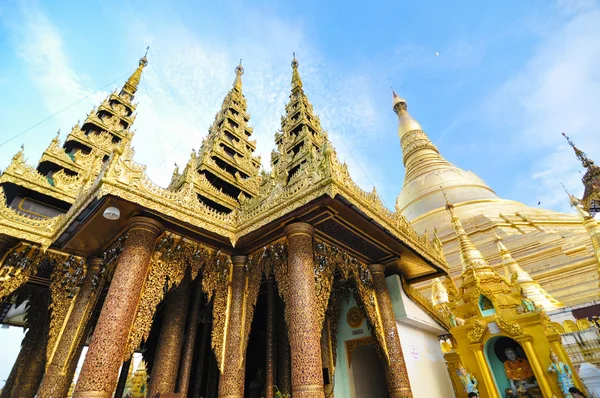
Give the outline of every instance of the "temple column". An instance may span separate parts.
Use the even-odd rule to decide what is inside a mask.
[[[179,375],[177,392],[183,397],[187,397],[189,386],[194,351],[198,326],[198,323],[203,296],[202,289],[202,276],[198,275],[193,285],[193,295],[190,307],[187,323],[187,327],[181,359],[181,366]]]
[[[207,304],[207,310],[209,315],[209,319],[203,321],[203,325],[201,337],[201,344],[199,348],[198,355],[198,361],[197,365],[195,385],[193,394],[193,398],[200,398],[202,395],[202,386],[204,377],[204,373],[206,361],[206,356],[211,337],[211,327],[210,314],[212,311],[212,302]]]
[[[246,282],[245,267],[248,261],[248,256],[239,255],[237,256],[232,256],[232,264],[230,288],[230,302],[228,318],[225,333],[226,335],[221,377],[219,379],[219,397],[226,397],[231,398],[244,396],[245,368],[245,352],[241,352],[240,348],[243,341],[242,330],[242,321],[244,314],[244,298]]]
[[[267,309],[266,332],[266,367],[265,390],[265,398],[274,398],[274,387],[276,380],[276,350],[275,329],[276,295],[273,277],[270,277],[267,281]]]
[[[277,312],[277,385],[282,394],[287,395],[291,395],[291,370],[290,349],[287,330],[284,313],[284,302],[278,299]]]
[[[386,371],[389,393],[391,398],[412,397],[409,379],[397,329],[396,323],[391,301],[384,276],[385,266],[380,264],[372,264],[368,266],[371,273],[375,294],[384,331],[385,341],[389,357],[389,362]]]
[[[52,354],[44,377],[38,393],[39,398],[49,398],[66,397],[73,379],[75,368],[72,362],[76,363],[79,359],[80,347],[83,342],[88,321],[96,301],[96,289],[97,281],[103,260],[102,258],[90,258],[88,262],[87,274],[82,283],[81,287],[74,300],[73,306],[60,337],[56,345],[56,350]]]
[[[482,381],[485,387],[490,398],[501,398],[497,391],[494,381],[493,376],[485,358],[483,351],[483,346],[478,343],[469,346],[474,355],[477,362],[478,367],[481,371],[481,375]]]
[[[290,289],[287,293],[286,304],[288,319],[288,328],[291,353],[292,377],[292,396],[296,398],[311,397],[324,397],[323,377],[320,347],[321,327],[318,323],[316,294],[314,278],[313,241],[314,228],[310,224],[298,222],[286,226],[284,230],[288,244],[288,260],[287,279],[294,282],[290,284]]]
[[[532,339],[528,336],[527,337],[518,339],[517,341],[522,347],[525,352],[527,359],[531,365],[533,371],[543,396],[548,397],[552,397],[554,394],[548,382],[546,369],[543,368],[538,359],[537,353],[536,353],[532,343]]]
[[[324,380],[324,385],[325,395],[328,397],[333,397],[333,390],[334,386],[332,380],[334,376],[334,371],[333,354],[331,336],[330,323],[330,319],[326,316],[323,327],[321,338],[321,349],[322,357],[321,355],[324,370],[327,369],[327,374],[328,378]]]
[[[122,398],[124,393],[127,381],[129,374],[129,370],[131,366],[131,360],[132,362],[133,353],[127,360],[123,362],[116,389],[114,396],[114,398]]]
[[[30,359],[26,365],[24,372],[20,375],[14,388],[11,397],[18,398],[34,398],[42,380],[45,371],[47,344],[48,340],[48,320],[46,319],[43,328],[42,335],[38,337],[31,353]]]
[[[49,290],[40,288],[32,288],[29,297],[29,306],[27,310],[27,328],[29,329],[25,337],[22,348],[23,356],[20,354],[3,389],[2,397],[21,398],[33,398],[36,394],[43,376],[45,367],[48,336],[49,312]],[[6,394],[3,392],[6,388]]]
[[[110,398],[115,388],[119,369],[126,354],[129,333],[133,323],[137,305],[141,295],[149,267],[151,256],[154,250],[156,241],[164,229],[160,223],[148,217],[137,216],[130,220],[128,228],[128,236],[121,254],[104,304],[101,312],[75,389],[74,398],[97,398],[101,397]]]
[[[160,337],[150,379],[149,393],[147,397],[154,398],[156,394],[175,393],[180,358],[190,298],[192,284],[190,278],[189,271],[187,271],[180,285],[168,293],[166,306],[163,318]]]

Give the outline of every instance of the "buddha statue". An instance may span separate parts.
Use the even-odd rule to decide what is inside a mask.
[[[464,388],[467,393],[476,392],[474,393],[479,393],[477,388],[478,382],[476,378],[470,373],[461,365],[460,365],[458,369],[459,373],[459,378]]]
[[[506,348],[505,352],[507,359],[504,363],[504,369],[508,380],[510,381],[513,397],[517,397],[518,392],[524,389],[527,384],[527,379],[534,377],[533,371],[527,359],[518,357],[516,350],[512,348]]]
[[[562,392],[565,398],[573,398],[569,391],[570,387],[574,387],[574,382],[572,376],[572,371],[568,365],[560,361],[556,354],[552,350],[550,353],[551,363],[547,369],[548,373],[556,373],[557,377],[557,381]]]

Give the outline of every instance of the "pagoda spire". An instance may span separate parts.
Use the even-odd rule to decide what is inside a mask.
[[[581,203],[586,212],[590,213],[592,216],[599,212],[600,212],[600,167],[596,165],[592,160],[588,158],[584,152],[577,148],[567,135],[563,132],[562,134],[573,149],[577,157],[581,162],[582,166],[587,170],[582,179],[584,187],[584,194]]]
[[[242,91],[242,76],[244,72],[244,69],[242,65],[242,59],[240,59],[240,61],[239,65],[235,68],[236,76],[233,88],[241,93]]]
[[[404,185],[406,185],[416,178],[432,169],[441,169],[454,166],[442,157],[438,149],[430,140],[418,122],[409,114],[408,109],[407,101],[397,95],[392,88],[393,100],[393,108],[398,117],[398,134],[401,144],[403,155],[403,161],[406,171]]]
[[[247,111],[247,103],[242,91],[242,76],[245,71],[241,63],[235,69],[235,77],[232,87],[225,97],[206,138],[204,139],[197,156],[194,151],[182,176],[175,172],[169,188],[173,190],[182,189],[183,184],[187,182],[188,186],[192,186],[197,193],[200,201],[219,212],[228,213],[239,207],[241,203],[258,195],[260,177],[259,174],[260,158],[253,155],[256,148],[256,142],[250,139],[253,131],[249,124],[250,116]]]
[[[525,292],[528,298],[532,300],[539,306],[548,311],[561,307],[564,305],[556,300],[518,264],[504,244],[501,237],[499,237],[494,230],[494,238],[499,252],[501,256],[503,265],[507,271],[510,281],[515,280],[521,291]]]
[[[462,266],[462,279],[463,297],[466,301],[472,296],[480,297],[481,289],[485,289],[499,293],[510,293],[510,287],[504,279],[500,277],[486,261],[482,254],[474,245],[466,233],[459,219],[454,210],[454,206],[446,198],[446,209],[449,213],[451,217],[451,223],[457,236],[459,243],[459,255]]]
[[[272,152],[271,159],[273,175],[287,184],[307,161],[314,157],[317,152],[321,150],[328,141],[327,133],[322,129],[319,118],[315,113],[313,107],[303,89],[303,85],[299,71],[299,63],[294,54],[291,64],[292,70],[290,101],[286,104],[286,114],[281,119],[281,130],[275,134],[275,141],[278,149]]]
[[[136,92],[141,79],[143,69],[147,66],[148,62],[147,59],[147,55],[149,48],[147,46],[145,55],[141,58],[140,58],[137,69],[133,73],[124,85],[120,94],[121,96],[125,95],[129,95],[132,100]]]

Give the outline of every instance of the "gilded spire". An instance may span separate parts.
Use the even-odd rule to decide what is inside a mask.
[[[515,280],[521,290],[525,292],[527,297],[546,310],[551,310],[562,307],[562,304],[545,291],[514,259],[509,251],[503,243],[502,239],[494,230],[494,239],[497,244],[498,250],[501,256],[503,265],[507,271],[510,280]]]
[[[302,82],[298,69],[299,63],[296,58],[295,55],[295,51],[293,54],[293,59],[291,63],[292,69],[293,69],[292,78],[291,85],[292,83],[292,90],[297,89],[301,89],[303,85]]]
[[[149,48],[148,46],[145,54],[139,61],[138,68],[136,69],[127,81],[124,86],[121,93],[122,94],[127,93],[130,97],[132,99],[136,92],[141,79],[142,71],[148,63],[147,59],[147,55]]]
[[[581,203],[584,209],[593,216],[600,211],[600,167],[594,164],[592,160],[588,158],[584,152],[577,148],[565,133],[561,133],[567,140],[569,144],[573,149],[577,157],[581,162],[581,163],[587,170],[585,174],[582,178],[582,181],[585,188]]]
[[[495,193],[478,177],[472,173],[461,170],[453,165],[445,159],[423,130],[420,124],[409,114],[406,100],[398,96],[392,88],[393,111],[398,115],[398,134],[400,141],[405,169],[405,176],[402,190],[397,198],[396,206],[409,220],[413,220],[420,215],[429,211],[443,207],[442,195],[438,187],[441,181],[443,188],[452,188],[449,192],[450,196],[461,202],[467,200],[497,199]]]
[[[454,211],[454,205],[446,200],[446,209],[449,213],[451,217],[451,223],[456,233],[459,243],[461,264],[464,272],[471,269],[475,269],[483,267],[489,267],[481,253],[476,248],[471,241],[465,231],[459,219]]]
[[[569,144],[573,149],[577,157],[581,162],[583,166],[587,169],[590,167],[594,166],[594,162],[588,158],[587,158],[586,154],[575,146],[575,145],[570,139],[563,131],[562,134],[568,142]]]
[[[462,266],[462,286],[464,290],[464,295],[465,301],[472,295],[480,296],[480,287],[487,286],[498,292],[509,292],[510,288],[486,261],[480,251],[475,247],[466,233],[459,219],[454,211],[454,206],[446,198],[446,210],[450,213],[452,226],[455,230],[459,243],[459,255]]]
[[[242,90],[242,76],[244,73],[244,69],[242,65],[242,61],[240,58],[240,62],[239,65],[235,68],[236,76],[234,83],[234,89],[235,89],[241,92]]]

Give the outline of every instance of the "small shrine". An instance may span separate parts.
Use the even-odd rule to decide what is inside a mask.
[[[483,397],[497,398],[530,397],[570,397],[569,388],[576,387],[585,392],[583,384],[574,370],[568,355],[561,343],[560,332],[545,313],[545,308],[555,308],[559,304],[518,265],[496,234],[495,238],[507,274],[503,277],[489,265],[465,232],[452,204],[448,202],[446,206],[459,242],[462,267],[462,287],[458,289],[451,278],[447,277],[443,283],[436,278],[432,285],[432,300],[437,310],[449,320],[451,337],[443,343],[444,354],[457,396],[466,398],[469,392],[477,392]]]

